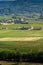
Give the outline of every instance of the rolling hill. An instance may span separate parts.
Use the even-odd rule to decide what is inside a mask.
[[[6,15],[13,14],[29,14],[31,18],[32,15],[32,17],[35,16],[41,16],[39,17],[43,19],[43,0],[35,0],[37,1],[33,0],[15,0],[13,1],[0,1],[0,13],[1,15],[6,14]]]

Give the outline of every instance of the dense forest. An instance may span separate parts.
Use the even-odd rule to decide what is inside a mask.
[[[0,12],[1,16],[3,14],[33,14],[34,13],[39,14],[43,14],[43,0],[16,0],[12,1],[0,1]],[[12,11],[12,9],[13,9],[13,10]]]
[[[43,52],[42,52],[35,54],[36,53],[32,54],[34,53],[28,54],[20,54],[18,51],[17,53],[11,52],[2,51],[1,53],[0,51],[0,60],[6,61],[10,61],[23,62],[36,62],[43,63]]]

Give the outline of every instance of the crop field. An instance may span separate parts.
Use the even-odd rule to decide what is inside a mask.
[[[38,27],[42,27],[43,29],[43,24],[39,24],[39,22],[37,25],[37,22],[35,26],[35,24],[16,24],[4,25],[0,25],[0,29],[2,27],[6,27],[9,29],[5,30],[0,30],[0,52],[4,51],[7,52],[15,53],[26,54],[36,54],[40,52],[43,52],[43,30],[14,30],[14,28],[19,27],[26,27],[31,26]],[[4,65],[43,65],[43,64],[39,63],[21,63],[15,64],[15,62],[5,62],[7,61],[3,62],[5,61],[0,61],[0,64]],[[7,63],[8,64],[6,64],[6,63]]]
[[[22,26],[27,27],[31,25],[37,27],[43,27],[43,24],[35,24],[37,25],[31,24],[12,24],[14,25],[10,24],[12,25],[0,25],[0,29],[2,27],[8,27],[9,30],[0,30],[0,52],[2,50],[6,50],[15,51],[15,48],[21,52],[21,53],[24,52],[22,53],[26,52],[25,53],[27,52],[27,53],[32,52],[40,51],[38,50],[41,48],[43,48],[43,43],[42,45],[43,41],[43,30],[13,30],[14,27],[18,27]],[[28,52],[28,51],[29,51],[30,52]]]
[[[3,38],[0,38],[0,41],[36,41],[42,39],[43,37],[7,37]]]
[[[37,41],[10,41],[12,42],[8,41],[0,41],[0,51],[6,51],[17,52],[17,51],[21,53],[36,53],[41,51],[41,48],[43,52],[43,39],[41,39]],[[16,49],[16,50],[15,51],[15,49]]]
[[[0,61],[0,64],[3,65],[43,65],[43,64],[39,63],[41,64],[37,63],[30,63],[18,62],[12,62]]]
[[[43,37],[43,30],[29,30],[31,31],[27,30],[0,30],[0,38],[3,37],[3,38],[6,37]]]

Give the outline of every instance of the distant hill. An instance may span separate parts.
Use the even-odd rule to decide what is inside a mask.
[[[13,1],[0,1],[0,13],[1,15],[6,14],[6,15],[11,14],[30,14],[34,15],[38,14],[39,17],[39,14],[42,18],[43,14],[43,0],[15,0]]]

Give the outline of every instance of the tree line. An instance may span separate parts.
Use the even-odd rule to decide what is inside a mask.
[[[27,54],[23,54],[11,52],[2,51],[1,53],[0,51],[0,60],[6,61],[10,61],[23,62],[38,62],[43,63],[43,52],[42,52],[35,54],[36,53],[32,54],[34,53]]]

